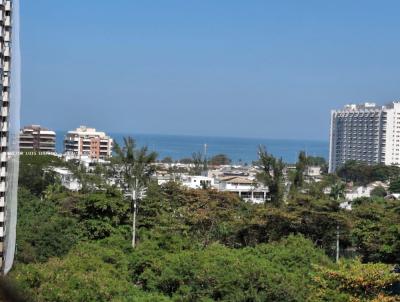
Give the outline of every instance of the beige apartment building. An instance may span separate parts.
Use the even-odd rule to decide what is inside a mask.
[[[37,152],[56,153],[56,132],[42,127],[38,125],[32,125],[30,126],[25,126],[20,132],[20,148],[21,152],[25,152],[32,151]]]
[[[107,136],[105,132],[98,131],[94,128],[89,128],[85,126],[81,126],[75,130],[68,132],[65,138],[64,143],[64,153],[67,155],[74,156],[78,158],[84,157],[88,157],[92,159],[104,159],[108,158],[112,156],[113,143],[113,139],[111,137]]]

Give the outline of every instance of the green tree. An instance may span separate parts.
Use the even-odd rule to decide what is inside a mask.
[[[299,154],[298,160],[296,164],[296,170],[293,183],[296,188],[299,188],[303,186],[304,182],[304,176],[307,166],[307,157],[305,152],[303,151],[302,150]]]
[[[385,197],[387,194],[386,189],[381,186],[378,186],[374,188],[371,192],[371,197]]]
[[[185,250],[175,253],[169,253],[154,260],[140,276],[138,281],[149,291],[159,291],[177,301],[304,301],[312,294],[312,273],[315,265],[330,263],[321,251],[315,249],[311,242],[300,237],[293,236],[274,244],[260,245],[255,248],[239,249],[231,249],[218,244],[213,244],[202,250]]]
[[[33,194],[39,197],[41,197],[45,189],[51,184],[55,184],[58,181],[56,173],[51,170],[51,167],[56,167],[66,165],[58,157],[47,155],[30,155],[22,154],[20,157],[20,165],[19,182],[19,186],[25,187]]]
[[[231,160],[227,155],[223,154],[216,154],[218,155],[214,155],[209,161],[209,164],[215,166],[225,165],[229,165],[231,162]]]
[[[338,302],[353,301],[390,302],[399,301],[397,296],[389,295],[394,283],[400,283],[400,276],[392,272],[392,267],[384,264],[374,263],[363,264],[356,260],[354,261],[344,261],[339,263],[338,267],[319,267],[317,273],[314,278],[314,281],[317,285],[317,290],[313,291],[310,301],[334,301]]]
[[[394,180],[390,183],[389,190],[392,193],[400,193],[400,178],[398,178]]]
[[[174,162],[172,158],[169,156],[164,157],[161,161],[163,163],[170,164]]]
[[[259,159],[257,164],[261,167],[261,172],[257,174],[257,179],[269,188],[269,193],[272,203],[276,205],[280,205],[283,201],[284,193],[284,187],[283,170],[285,166],[282,159],[277,159],[266,151],[266,147],[260,146],[258,152]]]
[[[179,163],[186,164],[191,164],[193,163],[193,159],[188,157],[189,158],[183,158],[179,160]]]
[[[94,171],[92,172],[87,171],[86,167],[82,164],[78,162],[73,164],[73,162],[68,165],[69,170],[71,171],[78,181],[80,183],[81,187],[80,191],[83,193],[88,193],[106,189],[108,185],[107,185],[105,176],[106,174],[105,168],[99,165],[100,164],[96,165]]]
[[[170,301],[170,299],[162,295],[155,293],[146,293],[141,290],[131,282],[131,277],[129,273],[129,259],[126,253],[113,242],[97,243],[90,242],[88,243],[82,243],[72,249],[64,259],[54,258],[43,264],[31,264],[20,267],[11,274],[11,279],[15,281],[20,290],[24,292],[35,301],[42,302],[51,302],[56,301],[63,302],[78,301],[105,302],[112,301],[131,302]]]
[[[331,186],[330,196],[333,200],[338,201],[339,201],[345,197],[345,183],[341,182],[337,182]]]
[[[116,232],[116,230],[119,226],[127,224],[129,216],[129,205],[124,198],[121,192],[111,188],[106,191],[79,195],[73,208],[72,211],[77,218],[81,226],[85,236],[91,239],[101,239],[107,237]]]
[[[383,262],[392,264],[400,262],[400,212],[396,201],[371,202],[370,199],[366,201],[355,205],[352,211],[353,229],[352,227],[351,235],[358,252],[361,256],[363,261]]]
[[[230,246],[237,246],[236,239],[236,235],[250,206],[234,194],[207,189],[203,190],[195,190],[184,188],[173,182],[170,182],[161,187],[155,184],[150,185],[141,207],[139,213],[142,218],[139,224],[141,228],[153,229],[161,232],[172,233],[182,236],[187,236],[189,235],[204,246],[216,241],[221,242]]]
[[[65,214],[61,213],[54,202],[44,199],[41,200],[24,188],[20,188],[18,196],[19,201],[17,234],[17,249],[16,258],[17,262],[27,263],[34,262],[46,262],[50,257],[61,256],[65,255],[77,242],[79,238],[79,230],[77,226],[77,220],[72,217]]]
[[[194,152],[192,155],[192,159],[191,161],[193,165],[194,166],[190,169],[190,173],[193,175],[201,175],[202,172],[207,170],[207,161],[202,152]]]
[[[291,234],[301,234],[312,241],[315,245],[324,249],[328,255],[333,256],[333,249],[336,239],[336,234],[337,226],[340,225],[341,235],[341,246],[344,248],[350,246],[351,242],[350,234],[351,220],[347,217],[345,212],[338,212],[337,207],[329,200],[316,200],[311,198],[307,195],[297,195],[295,199],[289,199],[286,206],[278,208],[269,205],[255,208],[245,217],[238,231],[236,240],[242,246],[254,246],[261,243],[268,242],[274,242]]]
[[[132,211],[133,215],[132,220],[132,247],[135,248],[136,238],[136,218],[138,203],[141,200],[143,192],[149,183],[151,174],[153,173],[153,169],[151,165],[157,158],[157,153],[153,152],[149,152],[147,146],[138,149],[133,138],[129,137],[124,139],[124,145],[122,148],[115,142],[114,150],[116,155],[114,162],[122,168],[122,175],[126,185],[132,196],[132,204],[133,208]]]
[[[358,161],[347,161],[345,164],[340,167],[339,168],[336,173],[337,175],[347,182],[353,181],[357,184],[366,185],[369,181],[371,178],[371,171],[370,167],[366,164],[357,162]]]
[[[307,164],[311,166],[320,166],[322,167],[326,165],[327,163],[324,157],[316,156],[307,156]]]
[[[358,185],[366,185],[369,183],[376,181],[392,181],[396,179],[400,178],[400,167],[392,166],[387,166],[382,164],[372,165],[368,165],[364,163],[355,161],[348,161],[337,170],[336,174],[340,177],[347,182],[351,181]]]
[[[128,240],[131,236],[130,211],[135,205],[126,201],[122,192],[108,186],[98,185],[86,192],[69,192],[55,179],[43,182],[48,167],[58,162],[54,159],[38,157],[38,162],[33,158],[21,165],[23,180],[19,196],[16,265],[11,275],[23,291],[35,301],[277,301],[362,301],[387,302],[398,301],[400,297],[391,293],[394,284],[400,285],[398,276],[390,272],[394,263],[400,263],[400,207],[398,202],[375,197],[360,199],[352,203],[352,211],[341,210],[338,205],[343,196],[345,185],[336,175],[325,175],[320,183],[305,184],[282,203],[282,197],[276,198],[272,204],[259,205],[245,202],[233,194],[211,190],[190,190],[172,181],[161,186],[148,180],[153,169],[150,160],[143,159],[150,152],[137,149],[133,142],[126,142],[130,147],[121,148],[112,165],[103,170],[100,166],[93,174],[81,171],[86,180],[95,175],[106,183],[106,175],[123,179],[122,187],[137,195],[140,206],[136,208],[139,219],[132,229],[138,231],[140,243],[134,250]],[[264,147],[259,166],[262,170],[258,178],[271,186],[273,195],[283,194],[283,163],[267,153]],[[344,256],[336,265],[325,255],[334,256],[337,226],[340,230],[340,248],[350,248],[360,257],[360,261],[347,261]],[[362,167],[370,170],[366,180],[388,178],[395,184],[397,168],[377,166]],[[29,184],[27,175],[31,175],[35,190],[24,189]],[[323,194],[323,189],[333,185],[331,197]],[[145,180],[138,185],[136,175],[144,175]],[[361,179],[358,173],[353,179]],[[278,183],[278,192],[273,186]]]

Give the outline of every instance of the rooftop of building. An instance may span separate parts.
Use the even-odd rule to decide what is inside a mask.
[[[72,131],[68,131],[68,135],[87,136],[97,136],[101,138],[105,138],[109,139],[110,137],[106,135],[106,133],[101,131],[97,131],[96,128],[92,128],[85,126],[81,126]]]
[[[39,125],[26,125],[28,126],[24,126],[20,131],[21,134],[27,134],[35,132],[40,132],[40,134],[56,135],[56,132],[47,128],[43,127],[42,127]]]
[[[50,129],[43,127],[39,125],[35,125],[31,124],[33,125],[28,125],[24,126],[21,130],[46,130],[46,131]]]
[[[342,109],[336,110],[334,110],[340,112],[344,111],[348,112],[355,111],[371,111],[387,109],[391,109],[395,107],[399,107],[400,109],[400,101],[394,101],[384,105],[378,105],[374,102],[367,102],[356,104],[346,104]]]
[[[243,184],[252,184],[255,182],[252,180],[247,178],[235,176],[226,176],[228,177],[224,177],[220,178],[220,181],[228,183]]]

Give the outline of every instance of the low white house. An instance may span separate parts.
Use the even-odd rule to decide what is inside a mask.
[[[268,188],[259,185],[255,180],[244,177],[232,176],[227,176],[229,177],[224,177],[219,180],[219,184],[218,189],[221,191],[226,191],[238,194],[242,198],[247,201],[250,201],[256,203],[262,203],[266,201],[268,197],[268,192],[269,192]]]
[[[306,173],[305,174],[310,177],[317,177],[321,176],[321,167],[319,166],[308,166],[306,170]]]
[[[367,186],[368,187],[361,186],[360,186],[353,188],[353,189],[346,192],[345,195],[345,199],[349,201],[352,201],[358,198],[367,197],[367,198],[371,196],[371,192],[373,189],[374,188]]]
[[[216,186],[215,185],[214,178],[209,177],[205,176],[184,176],[186,177],[182,177],[182,185],[192,189],[212,188]]]
[[[367,197],[367,198],[371,196],[371,193],[374,189],[378,187],[382,187],[387,190],[389,186],[385,183],[380,181],[376,181],[376,182],[371,183],[366,186],[359,186],[347,191],[345,195],[346,199],[347,200],[351,201],[358,198]]]
[[[158,175],[154,176],[154,179],[156,179],[158,184],[159,185],[163,185],[171,181],[175,181],[177,178],[170,174],[165,174],[161,175]]]
[[[55,167],[51,169],[59,176],[62,185],[69,190],[74,191],[79,191],[82,187],[80,183],[77,178],[76,179],[72,172],[65,168]]]
[[[110,161],[99,158],[100,159],[92,158],[86,155],[80,156],[78,156],[74,154],[64,154],[63,156],[66,162],[67,161],[71,161],[71,160],[75,161],[79,161],[80,164],[84,167],[87,172],[93,172],[95,168],[96,164],[108,164],[111,162]]]

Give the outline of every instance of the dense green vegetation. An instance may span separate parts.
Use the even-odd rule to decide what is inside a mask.
[[[63,166],[64,164],[61,159],[53,156],[22,155],[20,159],[20,164],[22,168],[20,169],[19,182],[21,186],[29,190],[33,194],[39,197],[45,190],[49,185],[55,183],[55,173],[48,170],[48,167],[53,166]]]
[[[229,165],[232,161],[227,155],[223,154],[216,154],[218,155],[214,155],[209,161],[209,164],[212,165],[216,166],[223,165]]]
[[[270,202],[259,205],[244,202],[235,195],[209,190],[188,190],[173,182],[160,186],[150,182],[146,195],[140,198],[137,216],[137,246],[133,249],[131,243],[132,221],[132,203],[115,188],[106,185],[88,186],[81,192],[69,192],[62,188],[54,175],[44,177],[48,166],[61,163],[51,158],[40,158],[27,160],[23,158],[21,168],[16,266],[9,276],[25,295],[34,301],[279,301],[399,301],[399,296],[394,296],[394,285],[400,281],[399,275],[392,272],[393,266],[400,261],[400,208],[396,201],[388,201],[379,196],[354,202],[353,211],[341,210],[338,205],[342,189],[334,176],[327,176],[322,183],[298,183],[298,189],[289,194],[283,203],[282,175],[279,171],[284,165],[262,149],[260,179],[276,188]],[[334,260],[337,229],[339,225],[342,260],[337,265]],[[323,186],[337,184],[336,193],[331,196],[322,193]],[[267,175],[270,170],[275,171],[272,178]],[[26,170],[32,178],[29,182]],[[97,178],[85,177],[93,181]]]
[[[369,165],[362,163],[354,161],[347,161],[343,166],[338,169],[337,175],[346,181],[351,181],[357,184],[361,185],[365,185],[372,182],[377,181],[391,181],[396,180],[400,178],[400,168],[396,166],[386,166],[382,164],[374,165]]]
[[[259,158],[258,165],[261,169],[261,172],[257,176],[258,180],[262,183],[269,188],[269,193],[271,202],[276,206],[281,204],[284,200],[284,189],[283,170],[285,165],[282,159],[277,159],[272,155],[268,153],[265,147],[260,146],[258,152]]]

